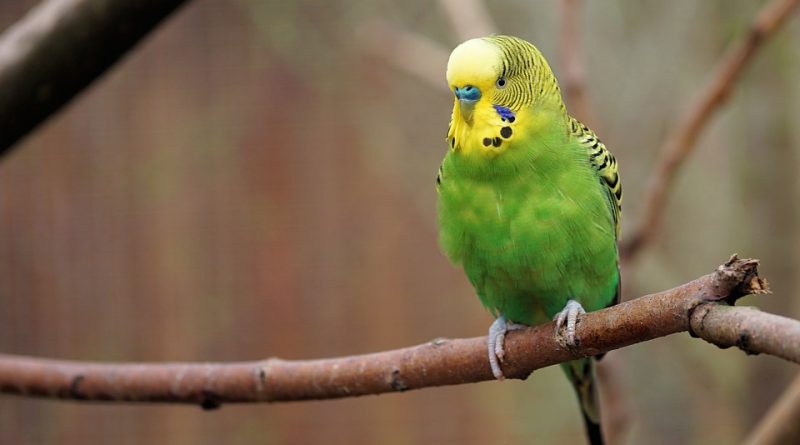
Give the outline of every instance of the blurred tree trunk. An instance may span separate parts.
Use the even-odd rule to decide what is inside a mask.
[[[17,141],[69,101],[116,62],[173,11],[186,0],[49,0],[38,5],[0,36],[0,120],[4,127],[0,135],[0,156]]]

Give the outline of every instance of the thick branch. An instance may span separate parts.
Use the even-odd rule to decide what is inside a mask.
[[[0,37],[0,120],[3,124],[3,130],[0,134],[0,156],[6,153],[11,146],[71,99],[112,65],[185,0],[49,0],[35,7],[25,17],[5,31]]]
[[[229,402],[268,402],[349,397],[489,380],[493,378],[486,359],[486,337],[466,339],[439,339],[419,346],[365,355],[329,359],[291,361],[274,358],[261,361],[220,364],[216,363],[110,364],[52,360],[0,354],[0,392],[25,396],[100,401],[197,403],[208,409]],[[673,289],[633,300],[581,317],[577,332],[582,344],[572,350],[561,347],[554,337],[552,322],[510,334],[506,342],[507,359],[503,366],[506,377],[524,379],[534,370],[580,357],[591,356],[636,343],[687,330],[723,347],[740,346],[750,353],[766,352],[800,363],[800,323],[745,308],[733,308],[718,304],[720,300],[732,301],[745,294],[767,292],[767,284],[757,276],[757,260],[739,260],[735,256],[715,272]],[[778,337],[774,329],[763,328],[778,319],[785,327]]]
[[[621,245],[621,254],[624,260],[632,258],[647,244],[653,240],[660,226],[669,188],[678,170],[693,149],[698,137],[713,115],[726,100],[740,74],[752,59],[754,55],[774,33],[796,7],[800,4],[800,0],[773,0],[761,10],[752,24],[749,32],[721,62],[707,87],[699,94],[661,147],[658,161],[648,187],[645,201],[646,205],[643,218],[634,234]]]
[[[800,345],[798,341],[800,337],[800,323],[796,320],[772,314],[764,313],[755,308],[748,307],[715,306],[703,305],[694,311],[692,319],[692,333],[704,339],[721,347],[737,347],[748,353],[764,353],[784,358],[800,364]]]

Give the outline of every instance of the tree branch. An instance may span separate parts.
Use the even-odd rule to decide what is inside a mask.
[[[381,19],[372,19],[363,23],[360,27],[362,50],[366,53],[381,59],[389,65],[399,69],[416,78],[442,94],[452,95],[444,77],[444,72],[449,56],[448,48],[422,35],[405,30]],[[461,40],[488,35],[496,32],[496,27],[483,0],[441,0],[438,2],[442,13],[450,22],[457,37]]]
[[[774,445],[800,443],[800,423],[798,419],[800,415],[800,376],[798,376],[765,415],[743,443],[747,445]]]
[[[59,109],[117,61],[161,21],[186,0],[49,0],[36,6],[22,19],[6,30],[0,37],[0,120],[3,124],[3,130],[0,134],[0,156],[4,155],[10,147],[48,117]]]
[[[53,360],[0,354],[0,392],[25,396],[97,401],[194,403],[210,409],[231,402],[263,402],[339,398],[482,381],[493,379],[486,357],[486,337],[466,339],[439,339],[418,346],[364,355],[329,359],[292,361],[275,358],[260,361],[219,364],[215,363],[111,364]],[[757,276],[757,260],[741,260],[734,256],[715,272],[670,290],[629,301],[613,307],[581,316],[577,332],[582,343],[575,349],[565,349],[554,339],[552,322],[509,334],[506,343],[507,359],[503,366],[506,377],[525,379],[533,370],[581,357],[591,356],[640,342],[687,330],[722,347],[738,346],[750,353],[766,352],[800,363],[800,322],[746,308],[727,307],[718,303],[723,300],[731,302],[746,294],[768,292],[767,283]],[[780,323],[780,330],[769,327]]]
[[[472,38],[481,37],[496,33],[497,27],[494,23],[485,3],[483,0],[439,0],[439,4],[444,16],[449,19],[452,29],[460,41],[464,41]]]
[[[760,11],[752,24],[748,33],[720,63],[710,83],[694,101],[661,147],[658,161],[648,187],[645,201],[646,205],[643,217],[635,233],[621,244],[620,251],[623,260],[630,260],[647,244],[655,238],[660,226],[669,188],[679,169],[694,147],[698,137],[713,115],[727,99],[737,79],[755,54],[780,26],[794,9],[800,4],[800,0],[773,0]]]
[[[559,44],[561,63],[564,70],[562,81],[564,95],[571,114],[590,127],[594,124],[591,114],[591,109],[588,95],[585,86],[585,76],[584,59],[581,52],[580,41],[580,32],[581,28],[579,22],[581,17],[579,0],[561,0],[561,20]]]
[[[449,91],[443,72],[446,66],[449,54],[443,46],[421,35],[409,32],[380,19],[372,19],[362,24],[359,28],[359,33],[362,37],[362,49],[366,53],[384,60],[388,64],[395,67],[420,80],[434,90],[449,95],[453,94]]]

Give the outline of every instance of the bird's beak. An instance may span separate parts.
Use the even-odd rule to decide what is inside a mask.
[[[466,85],[468,86],[454,88],[454,92],[455,96],[459,102],[460,113],[466,122],[471,122],[475,105],[481,97],[481,93],[479,89],[471,85]]]

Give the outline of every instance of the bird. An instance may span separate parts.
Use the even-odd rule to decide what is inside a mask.
[[[453,50],[447,63],[446,78],[455,99],[446,139],[448,147],[436,177],[439,244],[451,263],[461,266],[483,305],[497,318],[489,328],[487,347],[492,375],[502,381],[503,344],[507,331],[555,320],[555,339],[567,349],[580,344],[575,329],[580,315],[619,303],[621,281],[617,241],[620,233],[622,190],[617,161],[592,130],[568,114],[557,80],[543,55],[531,42],[513,36],[493,35],[464,41]],[[595,370],[595,356],[561,364],[578,397],[588,438],[592,445],[603,444]]]

